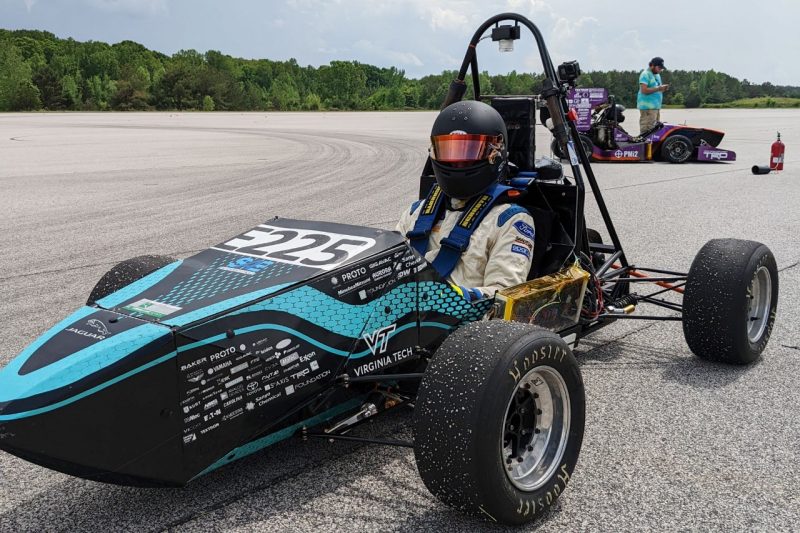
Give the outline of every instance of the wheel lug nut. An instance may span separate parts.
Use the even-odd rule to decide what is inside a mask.
[[[537,414],[540,415],[542,414],[542,410],[541,409],[537,409]]]
[[[530,383],[525,383],[524,386],[525,389],[530,389]]]
[[[518,457],[517,460],[518,463],[522,463],[523,462],[523,458],[522,457]]]
[[[534,393],[533,397],[536,399],[540,398],[539,397],[538,393]]]
[[[506,464],[511,464],[512,462],[512,458],[508,457],[510,458],[507,458],[506,462],[508,463]]]
[[[538,433],[539,435],[540,431],[539,429],[535,429],[534,431],[537,435]]]
[[[531,452],[533,451],[533,447],[531,446],[527,446],[527,451]]]

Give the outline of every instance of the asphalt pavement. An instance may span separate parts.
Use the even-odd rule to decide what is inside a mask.
[[[587,424],[582,452],[572,481],[549,515],[523,531],[744,530],[792,531],[800,524],[800,420],[796,414],[800,397],[800,110],[665,110],[665,121],[717,128],[728,133],[720,146],[737,151],[737,162],[712,164],[597,164],[593,165],[629,260],[639,265],[686,270],[703,242],[720,236],[764,241],[775,254],[780,272],[780,300],[775,328],[767,350],[755,365],[734,368],[703,362],[690,353],[678,323],[619,322],[589,338],[576,349],[587,390]],[[5,365],[32,340],[83,303],[97,280],[116,262],[145,253],[185,257],[277,215],[390,228],[415,197],[434,112],[395,113],[62,113],[0,114],[0,365]],[[386,531],[502,529],[455,513],[433,499],[419,479],[411,450],[341,443],[286,441],[221,469],[182,489],[140,489],[105,485],[65,476],[0,452],[0,531]],[[409,437],[409,412],[400,411],[359,430],[365,434]],[[750,166],[767,164],[770,146],[778,129],[787,147],[785,172],[752,176]],[[587,206],[589,225],[604,231],[595,206]],[[548,152],[549,133],[538,129],[538,153]],[[631,129],[636,130],[636,111],[628,113]]]

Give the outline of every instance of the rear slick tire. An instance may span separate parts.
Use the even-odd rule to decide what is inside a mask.
[[[565,489],[575,468],[582,442],[585,419],[585,392],[579,368],[569,348],[557,334],[529,325],[493,320],[464,326],[449,337],[436,353],[421,382],[414,413],[414,452],[420,475],[427,488],[444,503],[469,514],[509,525],[531,522],[543,514]]]
[[[778,299],[778,272],[774,256],[766,245],[754,241],[731,239],[718,239],[710,241],[699,251],[690,268],[683,301],[683,328],[686,341],[693,353],[702,358],[710,361],[741,365],[751,363],[759,357],[769,341],[775,318]]]
[[[584,134],[579,134],[579,139],[583,146],[589,161],[593,161],[593,149],[594,145],[590,137]],[[561,160],[567,160],[569,159],[568,155],[564,153],[556,139],[551,142],[551,151],[555,157]]]

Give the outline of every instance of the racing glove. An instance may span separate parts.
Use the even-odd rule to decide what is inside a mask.
[[[475,288],[467,288],[459,285],[451,284],[451,287],[466,300],[470,302],[476,301],[481,299],[485,296],[479,289]]]

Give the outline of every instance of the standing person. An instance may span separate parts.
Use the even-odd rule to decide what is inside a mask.
[[[654,57],[650,62],[648,67],[642,71],[639,77],[639,89],[637,97],[637,106],[640,112],[640,135],[652,129],[656,123],[660,121],[660,110],[662,106],[663,92],[667,90],[669,86],[668,84],[662,84],[660,73],[665,70],[663,57]]]

